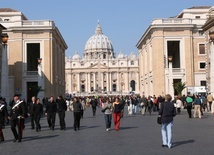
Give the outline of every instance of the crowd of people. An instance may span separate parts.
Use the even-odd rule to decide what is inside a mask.
[[[173,117],[177,114],[181,114],[181,109],[187,109],[187,111],[189,118],[192,118],[192,109],[194,108],[193,118],[197,117],[202,118],[203,112],[207,111],[213,113],[213,97],[210,93],[208,96],[200,95],[191,95],[175,96],[173,100],[170,94],[163,96],[149,96],[141,95],[143,96],[132,94],[134,95],[121,96],[123,95],[115,96],[93,96],[79,97],[75,96],[68,100],[64,99],[62,95],[59,95],[55,100],[53,96],[48,98],[47,102],[41,102],[40,99],[34,96],[31,98],[31,102],[27,103],[19,98],[19,95],[14,95],[13,100],[9,104],[9,110],[6,102],[0,97],[0,142],[4,141],[4,137],[2,129],[4,128],[6,124],[10,124],[11,128],[14,138],[13,142],[21,142],[22,140],[23,131],[25,127],[25,120],[27,117],[30,121],[31,127],[32,130],[36,129],[36,133],[41,131],[40,119],[44,114],[47,118],[47,123],[50,129],[54,131],[55,127],[56,116],[58,113],[60,129],[62,130],[66,130],[65,115],[67,111],[72,111],[74,120],[73,125],[73,130],[76,131],[80,130],[80,121],[84,116],[84,112],[86,108],[92,108],[92,115],[96,116],[97,111],[97,107],[101,107],[104,116],[106,131],[112,130],[112,118],[113,116],[114,130],[119,131],[120,127],[120,121],[124,114],[124,109],[127,105],[127,115],[133,115],[138,114],[151,116],[153,112],[158,112],[159,116],[161,117],[162,123],[161,127],[162,139],[163,142],[162,147],[172,148],[172,131]]]

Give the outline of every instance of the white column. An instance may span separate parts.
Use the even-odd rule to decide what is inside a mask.
[[[101,76],[100,83],[101,81],[101,86],[100,86],[103,91],[104,87],[104,73],[102,71]]]
[[[6,102],[9,103],[9,78],[8,63],[7,48],[7,44],[3,44],[2,47],[2,59],[1,74],[1,96],[6,99]]]
[[[106,72],[106,81],[107,79],[106,91],[109,92],[110,91],[109,88],[109,72]]]
[[[88,84],[87,82],[88,86],[88,92],[91,92],[91,84],[90,86],[91,82],[91,73],[88,73],[88,78],[87,76],[88,80]]]
[[[77,73],[77,92],[78,90],[80,94],[81,91],[80,90],[80,73]]]
[[[87,94],[88,90],[88,73],[86,73],[84,74],[85,82],[85,91]]]
[[[129,77],[129,73],[128,70],[126,75],[127,77],[127,92],[129,93],[131,91],[130,88]]]
[[[120,92],[120,86],[121,88],[120,84],[120,81],[119,72],[117,72],[117,91]]]
[[[92,73],[94,74],[94,91],[96,88],[96,73]]]
[[[112,91],[112,76],[110,71],[109,73],[109,77],[110,75],[109,82],[109,91]]]
[[[210,88],[209,92],[213,95],[214,95],[214,43],[212,42],[211,41],[210,48],[210,54],[211,52],[210,57],[210,71],[209,72],[210,78],[209,82],[210,80],[209,86],[210,84],[209,90]]]

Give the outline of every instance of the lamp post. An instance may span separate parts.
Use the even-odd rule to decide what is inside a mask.
[[[40,86],[40,89],[37,95],[38,98],[42,99],[44,96],[44,95],[41,90],[42,89],[44,84],[43,83],[44,80],[43,80],[42,65],[42,58],[38,58],[37,61],[38,59],[38,90]]]
[[[2,47],[2,57],[1,72],[1,96],[5,98],[6,102],[10,101],[9,100],[9,78],[8,63],[7,48],[8,36],[6,33],[4,33],[1,35]]]
[[[168,82],[169,80],[168,86],[168,90],[170,91],[168,91],[171,96],[174,96],[173,86],[173,82],[172,69],[172,63],[173,57],[172,56],[168,56],[169,68],[169,78]]]

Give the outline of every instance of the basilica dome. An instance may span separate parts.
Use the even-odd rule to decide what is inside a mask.
[[[104,58],[110,57],[114,57],[113,47],[111,42],[109,38],[102,33],[102,29],[99,23],[98,22],[95,32],[95,34],[91,36],[88,40],[85,45],[84,56],[86,58],[97,58],[100,53]]]
[[[73,55],[72,60],[77,60],[81,59],[81,58],[76,50],[74,57]]]

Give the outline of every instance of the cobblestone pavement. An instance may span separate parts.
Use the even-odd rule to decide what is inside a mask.
[[[9,126],[4,129],[5,142],[0,143],[0,149],[1,155],[56,155],[65,155],[69,154],[76,155],[104,155],[109,154],[122,155],[166,155],[170,154],[177,155],[190,154],[199,155],[204,154],[209,155],[213,155],[214,143],[213,139],[214,133],[214,116],[208,113],[204,114],[202,119],[195,118],[189,119],[187,115],[186,111],[182,111],[181,115],[177,115],[174,120],[173,133],[173,148],[170,149],[161,147],[162,143],[161,138],[160,125],[156,124],[157,112],[154,112],[151,116],[147,115],[143,116],[139,114],[128,116],[126,109],[124,116],[121,121],[121,127],[119,131],[115,131],[112,126],[112,130],[107,132],[105,128],[104,116],[99,107],[97,110],[97,115],[93,117],[91,108],[87,108],[85,112],[84,117],[81,121],[81,129],[78,131],[74,131],[72,126],[73,124],[73,116],[71,111],[66,112],[66,118],[67,130],[62,132],[59,128],[58,115],[56,121],[56,128],[54,132],[50,130],[47,125],[46,116],[41,119],[42,132],[38,132],[31,130],[29,121],[27,121],[22,143],[13,142],[13,136]]]

